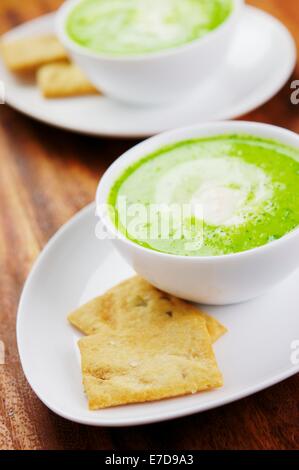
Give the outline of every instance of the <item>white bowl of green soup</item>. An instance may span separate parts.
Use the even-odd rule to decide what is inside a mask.
[[[97,212],[116,247],[136,272],[160,289],[185,299],[202,303],[222,305],[249,300],[263,293],[283,280],[299,267],[299,136],[287,130],[264,124],[241,122],[222,122],[195,126],[162,134],[141,143],[127,152],[115,161],[100,181],[97,192]]]
[[[109,97],[131,103],[153,105],[168,103],[182,99],[198,89],[216,70],[225,57],[233,37],[235,28],[243,6],[243,0],[67,0],[57,13],[57,32],[60,39],[75,61],[83,70],[97,88]]]

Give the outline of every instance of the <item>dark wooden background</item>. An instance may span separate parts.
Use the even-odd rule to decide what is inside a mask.
[[[74,424],[55,415],[44,406],[31,390],[22,373],[17,352],[15,333],[15,316],[22,287],[32,264],[42,248],[59,227],[81,208],[93,200],[98,179],[110,163],[136,142],[86,137],[48,127],[20,114],[3,104],[0,108],[0,339],[6,344],[6,364],[0,367],[0,449],[112,449],[116,450],[167,449],[299,449],[298,376],[251,397],[219,409],[170,422],[136,428],[118,429],[95,428]],[[261,108],[242,118],[276,124],[299,132],[299,107],[290,103],[290,83],[273,99]],[[0,34],[25,21],[57,8],[62,0],[0,0]],[[279,18],[289,27],[296,39],[299,49],[299,0],[255,0],[248,2],[263,8]],[[299,64],[293,78],[299,78]]]

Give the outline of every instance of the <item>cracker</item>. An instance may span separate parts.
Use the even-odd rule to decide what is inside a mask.
[[[216,319],[201,312],[191,304],[159,290],[154,287],[142,278],[138,276],[135,276],[110,289],[107,293],[102,296],[98,297],[71,313],[68,318],[72,324],[85,334],[90,335],[99,332],[103,324],[107,325],[115,329],[134,329],[139,327],[146,328],[152,324],[162,327],[168,323],[170,319],[186,315],[193,317],[204,317],[212,342],[216,340],[227,331]]]
[[[214,343],[228,331],[226,327],[219,322],[216,318],[201,311],[197,311],[205,318],[207,329],[211,338],[212,343]]]
[[[10,70],[14,72],[21,72],[33,70],[44,64],[67,59],[67,54],[65,50],[58,40],[54,35],[46,35],[42,36],[31,37],[13,41],[2,41],[0,51],[5,63]]]
[[[67,63],[57,63],[43,66],[38,70],[37,77],[38,86],[45,98],[54,98],[75,96],[99,93],[83,73],[76,65]]]
[[[132,403],[144,402],[194,393],[222,386],[223,384],[222,376],[218,368],[204,318],[199,315],[175,315],[167,318],[167,328],[152,324],[145,329],[140,322],[136,329],[124,332],[113,330],[107,336],[107,330],[94,335],[82,338],[79,342],[79,346],[81,353],[83,381],[89,404],[91,410]]]

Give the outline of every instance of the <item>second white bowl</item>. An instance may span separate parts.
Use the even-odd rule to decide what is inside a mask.
[[[243,5],[243,0],[233,0],[234,5],[232,13],[226,21],[216,29],[205,36],[186,45],[160,52],[134,56],[126,56],[116,57],[95,53],[75,43],[68,35],[65,28],[67,17],[71,11],[80,0],[67,0],[58,11],[56,25],[58,37],[73,59],[86,74],[94,85],[107,96],[123,101],[137,104],[156,105],[180,100],[200,87],[203,82],[216,72],[217,68],[226,55],[229,46],[234,35],[235,27],[239,19]]]

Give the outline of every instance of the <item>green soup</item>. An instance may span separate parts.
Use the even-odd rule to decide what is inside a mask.
[[[71,12],[67,20],[66,26],[67,32],[73,41],[97,53],[121,55],[133,55],[159,51],[185,44],[202,37],[222,24],[232,12],[232,0],[82,0]]]
[[[179,255],[194,256],[214,256],[240,252],[264,245],[280,238],[299,226],[299,150],[285,146],[277,142],[244,135],[226,135],[217,137],[185,141],[169,146],[143,158],[127,169],[113,185],[108,200],[113,220],[119,230],[129,239],[140,245],[157,251]]]

